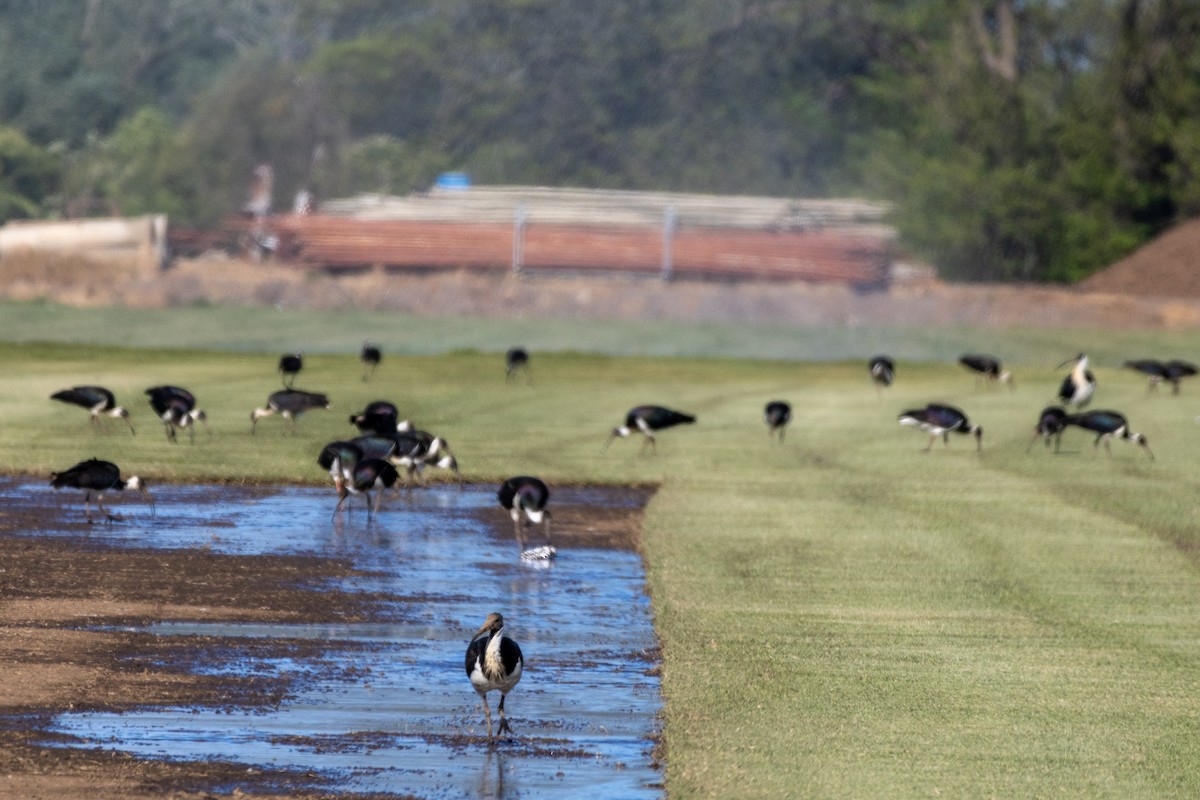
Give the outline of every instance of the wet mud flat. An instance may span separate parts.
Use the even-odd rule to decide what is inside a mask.
[[[432,489],[385,497],[382,514],[369,523],[361,506],[331,522],[332,495],[324,489],[159,486],[157,517],[130,500],[118,504],[125,522],[85,526],[77,498],[22,480],[0,479],[0,690],[0,796],[123,798],[246,791],[258,796],[501,797],[661,797],[661,772],[657,762],[658,656],[635,543],[647,492],[565,489],[555,494],[557,560],[549,564],[522,563],[492,487]],[[492,610],[502,611],[526,653],[526,674],[506,703],[516,736],[489,745],[482,710],[461,666],[467,638]]]

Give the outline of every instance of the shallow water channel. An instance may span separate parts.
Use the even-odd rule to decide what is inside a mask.
[[[198,669],[214,674],[296,675],[299,692],[275,709],[153,708],[123,713],[69,713],[57,717],[52,730],[78,738],[80,746],[117,750],[152,759],[223,760],[313,775],[314,785],[338,791],[410,794],[420,797],[530,797],[661,798],[661,773],[652,757],[660,703],[656,642],[639,556],[623,550],[561,547],[557,561],[531,564],[520,561],[516,545],[491,487],[433,488],[385,497],[381,513],[369,523],[359,499],[352,512],[331,521],[331,490],[290,488],[238,497],[226,505],[200,501],[212,488],[157,486],[157,518],[130,497],[116,505],[126,519],[119,524],[91,526],[90,538],[144,547],[175,548],[205,547],[238,554],[313,553],[346,557],[368,574],[353,579],[347,588],[390,593],[398,598],[392,623],[315,625],[168,623],[151,627],[154,634],[313,640],[320,643],[319,659],[253,655],[252,647],[230,659],[228,651]],[[526,656],[526,674],[505,703],[516,735],[489,747],[482,709],[462,667],[467,641],[489,612],[501,610]],[[594,489],[562,489],[553,500],[598,506],[638,502],[625,495]],[[49,497],[76,523],[81,498],[64,494]],[[25,494],[50,490],[28,484],[14,489]]]

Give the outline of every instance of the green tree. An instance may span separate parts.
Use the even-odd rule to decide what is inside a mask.
[[[22,132],[7,127],[0,127],[0,223],[17,218],[36,217],[44,213],[49,199],[58,186],[60,175],[60,160],[56,155],[30,142]]]

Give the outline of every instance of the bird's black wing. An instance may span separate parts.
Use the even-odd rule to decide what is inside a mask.
[[[116,465],[109,462],[96,459],[91,459],[79,463],[64,472],[52,474],[51,485],[56,488],[70,487],[91,489],[101,491],[107,490],[121,483],[119,469]]]

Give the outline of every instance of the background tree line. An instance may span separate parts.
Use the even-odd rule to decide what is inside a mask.
[[[623,0],[587,4],[552,0],[64,0],[0,0],[0,218],[165,211],[181,224],[210,225],[241,206],[252,167],[265,161],[275,168],[277,199],[307,187],[320,199],[360,191],[403,193],[427,188],[443,169],[466,170],[477,182],[803,196],[860,196],[892,201],[904,245],[953,280],[1074,281],[1115,260],[1168,226],[1200,212],[1200,50],[1200,5],[1186,0]]]

